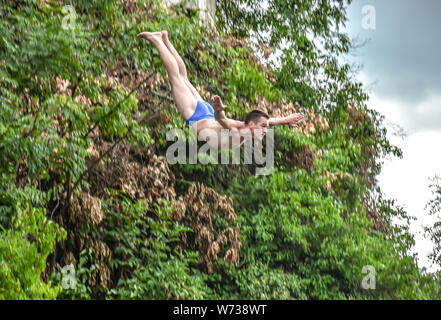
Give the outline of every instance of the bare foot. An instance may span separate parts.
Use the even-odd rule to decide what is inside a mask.
[[[162,40],[162,32],[142,32],[138,34],[137,37],[142,38],[144,38],[152,42],[153,41],[158,40]]]
[[[168,41],[168,32],[164,30],[160,33],[162,33],[162,38],[164,42],[167,41]]]

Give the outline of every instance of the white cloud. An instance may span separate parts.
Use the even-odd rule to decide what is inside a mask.
[[[428,201],[433,197],[429,188],[430,178],[437,174],[441,174],[441,150],[440,146],[441,136],[441,130],[421,130],[416,127],[412,127],[412,121],[420,123],[423,116],[433,111],[441,100],[441,96],[432,96],[431,102],[425,102],[415,109],[413,118],[406,112],[406,108],[391,99],[378,98],[375,94],[371,94],[368,103],[369,107],[379,112],[385,116],[385,124],[391,123],[400,125],[409,135],[404,139],[393,134],[391,126],[387,125],[388,131],[387,138],[394,145],[398,146],[403,152],[403,159],[395,158],[385,161],[382,171],[378,178],[382,190],[388,198],[396,199],[399,205],[404,207],[408,215],[418,219],[411,222],[410,231],[415,237],[415,246],[412,252],[417,253],[420,267],[425,267],[430,271],[434,271],[438,268],[431,265],[427,257],[433,247],[431,240],[425,238],[423,226],[433,225],[434,217],[430,216],[425,208]]]
[[[441,140],[441,132],[431,131],[412,134],[403,140],[396,137],[390,137],[390,141],[401,148],[403,152],[403,159],[393,159],[386,163],[379,177],[379,182],[384,193],[389,197],[397,200],[400,205],[404,206],[408,215],[418,218],[417,220],[411,223],[410,230],[415,236],[416,243],[414,248],[414,252],[418,253],[420,267],[425,267],[432,272],[437,269],[431,266],[426,255],[432,251],[433,244],[429,239],[425,239],[423,235],[423,226],[428,225],[432,225],[434,221],[434,217],[429,215],[424,208],[427,203],[432,197],[429,187],[429,178],[441,173],[441,148],[438,147]]]
[[[414,103],[398,101],[393,96],[386,97],[377,95],[377,90],[374,89],[375,94],[370,94],[370,101],[368,104],[371,108],[376,110],[383,114],[386,119],[386,123],[391,122],[398,124],[403,128],[405,132],[410,134],[420,132],[426,132],[430,131],[441,132],[441,93],[429,91],[425,100]],[[361,80],[364,84],[368,82],[362,73]]]

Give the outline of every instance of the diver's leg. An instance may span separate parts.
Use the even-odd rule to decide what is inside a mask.
[[[196,99],[200,101],[204,101],[200,95],[196,89],[191,83],[188,79],[187,70],[185,64],[183,60],[177,51],[169,40],[167,31],[162,31],[162,38],[164,43],[173,55],[177,62],[179,67],[179,72],[182,77]]]
[[[182,117],[187,120],[192,116],[196,109],[197,101],[192,92],[179,72],[179,68],[178,63],[175,58],[163,42],[161,32],[143,32],[137,35],[139,37],[144,38],[150,41],[157,49],[167,71],[168,77],[172,88],[172,92],[178,111]]]

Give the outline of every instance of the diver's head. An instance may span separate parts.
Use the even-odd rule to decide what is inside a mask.
[[[252,134],[252,136],[257,138],[261,140],[266,133],[268,125],[268,119],[270,118],[265,112],[258,110],[254,110],[247,114],[247,115],[245,119],[245,124],[250,130]]]

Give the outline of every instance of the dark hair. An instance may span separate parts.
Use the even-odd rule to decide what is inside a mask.
[[[253,121],[255,123],[262,117],[264,117],[268,119],[270,118],[265,112],[258,110],[253,110],[247,114],[245,120],[245,124],[248,125],[250,121]]]

